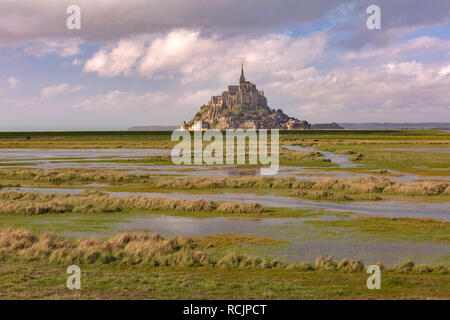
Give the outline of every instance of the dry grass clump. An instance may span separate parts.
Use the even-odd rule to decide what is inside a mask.
[[[29,180],[36,182],[48,182],[57,184],[66,183],[77,183],[102,182],[114,184],[131,183],[142,183],[156,189],[170,189],[174,190],[193,189],[245,188],[252,189],[286,189],[306,192],[319,191],[344,193],[348,195],[355,194],[373,194],[386,193],[412,196],[416,195],[423,196],[450,195],[450,187],[449,183],[425,182],[406,184],[396,182],[383,177],[381,178],[369,177],[346,179],[338,179],[328,178],[312,180],[299,180],[294,177],[279,178],[250,176],[225,178],[213,177],[186,177],[181,179],[172,177],[154,177],[149,174],[126,174],[118,172],[107,172],[97,169],[55,169],[49,170],[25,168],[21,169],[11,168],[1,169],[0,170],[0,179]],[[311,197],[315,197],[312,192]],[[319,194],[318,198],[323,198]]]
[[[365,178],[347,179],[322,179],[305,182],[300,180],[292,184],[292,187],[301,190],[319,190],[326,191],[345,192],[349,194],[370,194],[377,199],[376,194],[388,193],[390,194],[413,195],[423,195],[434,196],[448,193],[449,184],[445,183],[438,183],[424,182],[413,184],[404,184],[392,181],[385,178],[363,177]]]
[[[402,273],[407,272],[411,272],[413,269],[415,265],[412,261],[407,261],[409,262],[400,263],[394,266],[393,269],[397,271]]]
[[[256,203],[245,203],[223,202],[219,202],[218,204],[217,211],[225,213],[261,213],[265,210],[264,209],[260,204]]]
[[[440,183],[440,184],[428,182],[424,182],[416,184],[397,184],[391,185],[386,187],[383,191],[389,193],[397,193],[407,195],[433,195],[448,194],[447,190],[450,186],[448,184]]]
[[[306,198],[314,200],[324,200],[343,201],[353,201],[354,199],[344,194],[336,194],[332,192],[319,190],[305,191],[300,190],[296,190],[296,191],[290,193],[292,194],[299,197]]]
[[[29,231],[23,230],[14,231],[10,229],[0,232],[0,256],[4,258],[11,255],[30,260],[43,260],[51,262],[69,264],[73,263],[84,264],[105,264],[114,263],[128,265],[144,263],[156,266],[171,266],[175,265],[188,266],[202,266],[210,264],[207,255],[195,245],[191,239],[179,237],[165,239],[157,234],[132,234],[126,233],[104,240],[93,239],[72,241],[47,233],[38,236],[32,235]]]
[[[448,185],[445,189],[443,193],[443,194],[448,195],[450,195],[450,185]]]
[[[268,259],[243,255],[232,252],[224,256],[217,261],[213,261],[203,247],[190,238],[179,237],[164,238],[158,234],[144,234],[124,233],[105,239],[87,239],[71,240],[48,233],[34,235],[30,231],[7,229],[0,231],[0,260],[15,259],[24,259],[28,261],[39,261],[66,264],[109,264],[126,265],[145,264],[153,266],[178,266],[195,267],[204,266],[226,268],[271,269],[282,269],[300,271],[320,271],[363,272],[366,268],[360,260],[352,260],[344,259],[339,262],[330,257],[326,258],[318,257],[314,266],[308,263],[289,264],[275,259]],[[448,274],[450,270],[450,265],[416,265],[412,262],[406,262],[395,266],[387,270],[402,273],[435,273]],[[380,264],[381,270],[385,268]]]
[[[305,188],[308,189],[319,190],[338,191],[357,194],[360,193],[379,193],[383,192],[386,187],[397,183],[390,180],[383,178],[363,177],[365,178],[347,179],[336,179],[328,178],[311,181],[311,184],[299,183],[298,186],[299,189]]]
[[[320,257],[317,257],[315,263],[315,269],[318,270],[335,270],[337,269],[338,263],[331,257],[324,258]]]
[[[339,262],[335,261],[332,257],[324,258],[320,257],[316,259],[315,265],[310,264],[305,262],[301,263],[285,263],[277,260],[273,260],[256,257],[251,257],[244,255],[240,255],[233,252],[225,256],[217,262],[217,266],[229,268],[246,268],[267,269],[280,268],[289,270],[304,271],[334,271],[353,272],[357,272],[365,270],[364,264],[359,260],[352,260],[344,259]]]
[[[313,271],[315,270],[313,266],[311,264],[304,262],[305,263],[289,264],[286,268],[286,269],[291,270],[295,270],[303,272],[308,271]]]
[[[200,189],[223,188],[254,188],[263,189],[272,188],[274,179],[267,177],[248,177],[225,178],[209,177],[190,177],[182,179],[155,179],[155,188],[172,189]]]
[[[337,261],[330,257],[325,258],[321,257],[317,258],[314,265],[305,262],[301,263],[289,263],[281,262],[277,260],[273,260],[256,257],[251,257],[244,255],[240,255],[233,252],[227,255],[226,255],[217,262],[216,266],[228,268],[240,268],[263,269],[272,269],[276,268],[303,272],[308,271],[320,271],[324,272],[328,271],[339,272],[364,272],[367,268],[361,260],[356,260],[344,259]],[[420,265],[416,265],[412,262],[402,263],[389,269],[385,268],[382,264],[377,263],[381,270],[393,271],[403,273],[407,272],[416,273],[433,273],[431,272],[446,274],[450,273],[450,266],[446,265],[428,265],[424,264]]]
[[[328,271],[332,270],[337,271],[354,272],[362,271],[366,268],[361,260],[355,260],[343,259],[340,261],[336,261],[331,257],[324,258],[322,257],[318,257],[315,262],[315,270]]]
[[[51,213],[89,213],[112,212],[119,212],[127,210],[161,210],[207,212],[236,213],[260,213],[265,210],[260,204],[254,203],[238,203],[217,201],[197,200],[186,200],[146,197],[142,196],[132,196],[118,197],[99,191],[85,191],[80,194],[59,194],[57,193],[45,194],[34,192],[29,192],[23,193],[11,191],[4,192],[0,191],[0,213],[9,214],[24,214],[33,215]]]
[[[339,270],[350,271],[350,272],[363,271],[364,269],[364,264],[359,260],[353,261],[355,260],[342,259],[337,266],[338,271]]]
[[[361,260],[355,260],[343,259],[340,261],[336,261],[331,257],[324,258],[322,257],[317,257],[315,264],[315,270],[326,271],[334,270],[335,271],[354,272],[365,271],[365,266]]]
[[[354,153],[356,154],[352,154],[349,158],[349,160],[354,161],[358,161],[362,160],[363,156],[361,153]]]
[[[437,273],[448,274],[450,271],[450,266],[448,265],[436,265],[420,264],[416,265],[415,263],[411,261],[406,261],[408,262],[400,263],[398,264],[393,267],[392,270],[402,273]]]
[[[270,260],[258,257],[251,257],[244,255],[237,254],[233,252],[226,255],[219,260],[216,265],[219,267],[232,268],[243,268],[270,269],[278,267],[285,267],[285,264],[280,263],[278,260],[274,259]]]
[[[77,168],[51,169],[46,170],[42,169],[20,168],[2,168],[0,171],[0,179],[5,179],[24,180],[36,182],[45,182],[57,184],[68,183],[108,182],[109,183],[124,183],[138,181],[145,182],[152,176],[148,174],[126,174],[118,172],[109,172],[101,169]]]
[[[284,148],[282,148],[280,152],[280,158],[284,161],[288,162],[293,161],[298,161],[319,162],[324,162],[331,163],[331,159],[324,158],[322,153],[315,151],[297,151],[291,150]]]
[[[386,193],[408,195],[433,195],[450,194],[450,186],[446,183],[440,183],[424,182],[412,184],[405,184],[393,181],[386,178],[380,178],[368,177],[348,179],[338,179],[328,178],[313,180],[299,180],[294,177],[289,177],[276,179],[271,177],[247,177],[225,178],[201,178],[192,177],[183,179],[165,179],[156,180],[154,185],[158,188],[183,189],[240,188],[275,189],[289,189],[297,192],[302,191],[313,197],[324,198],[325,192],[344,192],[348,194],[372,194],[373,200],[379,200],[376,194]]]

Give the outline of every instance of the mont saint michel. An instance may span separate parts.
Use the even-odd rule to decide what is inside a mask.
[[[200,111],[188,122],[183,122],[180,127],[183,130],[196,130],[194,123],[201,122],[203,129],[213,128],[221,130],[230,129],[270,129],[295,130],[310,129],[311,125],[307,121],[303,121],[287,115],[280,109],[276,110],[269,107],[263,90],[258,90],[255,84],[245,79],[243,64],[241,70],[241,74],[238,85],[229,85],[228,90],[219,95],[211,97],[210,102],[206,105],[201,106]]]

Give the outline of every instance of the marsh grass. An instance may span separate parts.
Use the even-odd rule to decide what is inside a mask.
[[[308,151],[298,151],[290,150],[286,148],[280,148],[280,165],[289,166],[297,166],[320,167],[335,167],[337,164],[332,163],[330,159],[324,158],[320,152]]]
[[[107,172],[100,169],[54,169],[48,170],[20,168],[10,168],[0,170],[0,179],[39,182],[45,182],[57,184],[69,183],[105,182],[114,184],[133,183],[147,184],[159,189],[200,189],[223,188],[243,188],[276,189],[312,190],[331,191],[345,191],[351,193],[386,193],[412,195],[436,195],[445,194],[450,195],[449,183],[423,182],[411,184],[405,184],[393,181],[383,177],[379,178],[369,177],[346,179],[329,178],[310,180],[303,180],[292,177],[281,178],[248,176],[227,178],[211,177],[186,177],[182,179],[166,177],[162,178],[154,177],[150,174],[127,174],[113,171]]]
[[[328,178],[312,180],[302,180],[291,177],[277,179],[265,177],[240,177],[238,178],[196,178],[174,179],[156,180],[154,186],[158,188],[183,189],[203,189],[226,188],[240,188],[263,189],[286,190],[297,196],[309,197],[315,199],[325,199],[334,198],[337,200],[352,200],[348,195],[357,194],[363,194],[368,195],[368,200],[379,200],[378,194],[392,194],[412,196],[427,196],[450,195],[450,188],[448,183],[423,182],[412,184],[404,184],[390,180],[386,178],[379,178],[369,177],[350,179],[338,179]],[[336,196],[334,193],[345,193]]]
[[[357,154],[352,154],[349,158],[349,160],[354,161],[359,161],[363,159],[363,154],[359,153],[355,153]]]
[[[275,299],[385,299],[447,299],[450,295],[448,283],[448,275],[433,273],[412,273],[382,272],[382,290],[368,290],[365,286],[368,274],[364,272],[352,273],[336,271],[316,272],[280,269],[270,269],[264,270],[215,268],[203,267],[199,268],[185,267],[156,267],[140,265],[130,266],[98,265],[82,265],[82,290],[64,290],[63,287],[67,280],[66,266],[32,261],[16,261],[12,263],[0,263],[0,275],[2,282],[1,299],[82,299],[86,300],[97,299],[170,299],[192,299],[196,300],[213,299],[231,300],[235,299],[250,300]]]
[[[70,240],[47,232],[39,235],[34,234],[26,230],[17,230],[7,229],[0,232],[0,260],[7,261],[18,258],[27,261],[38,261],[56,264],[70,264],[75,263],[85,265],[97,264],[102,265],[135,265],[139,264],[154,266],[215,267],[233,269],[281,269],[303,271],[322,271],[361,272],[366,269],[362,261],[345,259],[336,262],[332,257],[322,258],[317,258],[315,264],[304,263],[286,263],[277,259],[268,259],[243,255],[231,251],[215,260],[208,255],[207,251],[192,239],[178,236],[166,239],[158,234],[140,234],[124,233],[105,239],[88,239]],[[412,261],[394,266],[390,270],[403,273],[435,273],[449,274],[450,266],[444,265],[415,265]]]
[[[49,170],[21,168],[20,169],[2,168],[0,171],[0,179],[8,180],[8,179],[24,181],[40,182],[44,182],[56,184],[69,183],[107,182],[110,183],[127,183],[135,181],[147,182],[151,175],[139,175],[131,174],[129,175],[118,172],[107,171],[100,169],[53,169]]]
[[[183,200],[137,196],[116,197],[101,191],[85,191],[80,194],[62,194],[58,193],[44,194],[36,192],[31,192],[23,193],[11,191],[0,192],[0,213],[7,214],[16,214],[35,215],[55,213],[109,213],[120,212],[128,210],[165,210],[199,212],[240,213],[261,213],[265,210],[260,204],[254,203],[240,203],[220,201],[194,200]]]
[[[223,178],[217,177],[155,177],[150,174],[128,174],[114,171],[108,172],[97,169],[57,169],[47,170],[22,168],[18,169],[0,169],[0,180],[6,181],[22,182],[27,181],[40,184],[45,183],[55,185],[66,184],[71,185],[91,183],[107,183],[115,186],[132,185],[146,187],[154,191],[179,190],[200,191],[227,190],[231,191],[245,189],[267,191],[272,190],[280,192],[284,195],[315,200],[348,201],[357,200],[366,200],[373,201],[382,200],[381,196],[420,197],[435,197],[445,198],[450,196],[450,185],[445,182],[434,182],[428,181],[407,184],[393,181],[385,177],[378,178],[372,177],[345,179],[326,178],[310,180],[303,180],[292,177],[279,178],[251,176]]]
[[[160,266],[180,265],[185,266],[205,265],[209,263],[205,253],[197,249],[195,245],[191,239],[176,237],[165,239],[157,234],[121,234],[105,240],[92,239],[73,241],[68,240],[50,233],[45,233],[41,235],[34,235],[26,230],[18,230],[14,231],[10,229],[0,232],[0,256],[4,258],[9,255],[14,254],[28,260],[44,260],[55,263],[104,264],[115,263],[132,265],[142,263]]]

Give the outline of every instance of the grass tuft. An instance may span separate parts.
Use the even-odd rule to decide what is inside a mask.
[[[27,261],[33,261],[48,262],[57,264],[108,265],[132,265],[143,264],[151,266],[215,267],[233,269],[279,269],[301,271],[326,271],[363,272],[365,267],[362,261],[345,259],[338,262],[331,257],[324,258],[320,257],[316,259],[315,267],[308,263],[287,263],[274,259],[269,259],[244,255],[231,251],[215,261],[208,255],[207,250],[192,239],[178,236],[166,239],[158,234],[147,234],[125,233],[104,239],[88,239],[70,240],[47,232],[39,235],[32,234],[29,230],[20,230],[6,229],[0,232],[0,260],[21,259]],[[393,267],[390,271],[402,273],[433,273],[448,274],[450,270],[450,265],[416,265],[412,262],[406,262]]]
[[[200,212],[241,213],[260,213],[265,210],[260,204],[254,203],[239,203],[219,201],[195,200],[186,200],[146,197],[142,196],[135,196],[117,197],[101,191],[85,191],[80,194],[62,194],[56,193],[44,194],[36,192],[27,192],[23,193],[11,191],[4,192],[0,190],[0,213],[7,214],[17,214],[36,215],[54,213],[108,213],[121,212],[125,210],[166,210]]]

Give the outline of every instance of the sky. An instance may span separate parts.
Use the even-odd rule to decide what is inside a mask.
[[[175,125],[191,119],[201,106],[239,80],[241,63],[244,63],[246,79],[256,83],[258,90],[264,90],[270,108],[281,108],[289,115],[312,123],[345,122],[450,122],[450,0],[394,0],[155,0],[0,0],[0,131],[21,130],[125,130],[131,126],[152,125]],[[381,30],[368,30],[366,23],[368,18],[367,7],[375,4],[381,8]],[[66,11],[71,4],[81,8],[81,29],[67,29],[66,22],[70,15]]]

